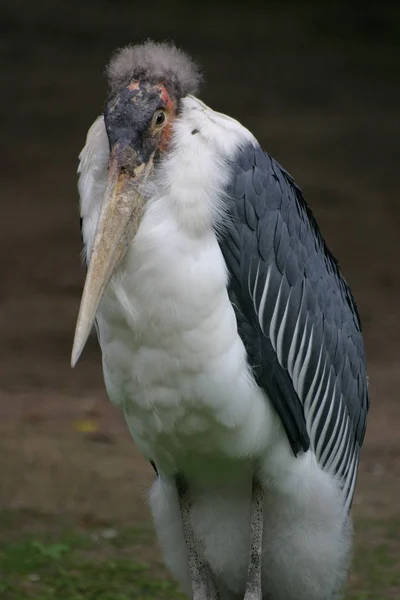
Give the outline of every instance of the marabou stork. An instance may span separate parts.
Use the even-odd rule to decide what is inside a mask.
[[[151,511],[168,566],[194,600],[334,600],[340,595],[350,559],[351,539],[350,510],[369,405],[364,350],[359,316],[353,296],[323,238],[298,186],[288,172],[261,148],[254,136],[236,120],[212,110],[195,97],[200,78],[196,64],[173,45],[150,42],[118,50],[107,67],[110,94],[103,114],[92,124],[80,157],[79,182],[82,233],[88,270],[74,340],[72,366],[77,362],[94,322],[101,348],[105,384],[111,401],[122,408],[136,445],[158,473],[150,494]]]

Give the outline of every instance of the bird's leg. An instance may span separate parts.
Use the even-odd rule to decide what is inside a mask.
[[[261,578],[262,570],[262,547],[263,525],[263,509],[264,491],[259,481],[254,476],[253,480],[252,497],[251,518],[249,563],[244,600],[262,600]]]
[[[209,567],[200,556],[191,521],[191,506],[186,483],[182,476],[178,475],[177,480],[177,487],[180,504],[181,515],[183,524],[184,533],[188,556],[189,573],[192,587],[192,596],[193,600],[219,600],[219,595],[215,587]]]

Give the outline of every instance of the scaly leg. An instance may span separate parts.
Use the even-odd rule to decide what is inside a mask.
[[[262,600],[261,578],[262,568],[262,545],[263,523],[263,509],[264,491],[260,483],[254,477],[253,481],[251,519],[250,542],[249,562],[247,580],[244,600]]]
[[[200,555],[198,549],[191,522],[191,506],[188,494],[187,486],[182,476],[177,476],[177,487],[179,499],[185,539],[188,555],[188,559],[189,573],[191,581],[193,600],[219,600],[219,595],[215,587],[209,567],[204,561]]]

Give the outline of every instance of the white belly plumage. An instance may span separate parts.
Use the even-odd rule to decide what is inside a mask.
[[[150,212],[142,224],[131,249],[113,278],[98,314],[98,324],[106,385],[110,398],[122,407],[135,440],[143,454],[161,467],[163,471],[172,472],[182,468],[192,454],[217,455],[229,457],[258,456],[265,449],[276,426],[277,419],[263,393],[255,384],[246,362],[246,353],[237,331],[235,315],[227,294],[225,265],[214,233],[191,240],[177,228],[172,219],[168,228],[164,217],[162,231],[168,235],[165,241],[158,239],[158,230]]]
[[[232,600],[243,594],[247,573],[252,475],[256,464],[266,491],[264,522],[264,588],[274,593],[274,600],[321,600],[324,588],[344,577],[349,535],[345,531],[338,486],[319,467],[311,451],[295,459],[280,422],[267,397],[255,384],[247,365],[245,349],[237,332],[235,315],[227,294],[225,265],[214,233],[189,239],[167,215],[163,215],[162,229],[158,228],[150,206],[132,246],[113,278],[101,305],[97,318],[106,386],[111,400],[122,407],[134,439],[143,455],[156,463],[160,475],[150,494],[151,507],[167,563],[189,592],[190,587],[184,538],[173,476],[179,471],[184,474],[191,490],[193,527],[216,578],[222,600]],[[165,238],[158,238],[161,229]]]

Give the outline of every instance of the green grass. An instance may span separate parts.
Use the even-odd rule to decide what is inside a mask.
[[[144,600],[179,600],[183,598],[178,592],[176,586],[166,578],[166,574],[154,552],[154,539],[151,526],[112,528],[92,528],[88,530],[60,526],[53,518],[33,518],[33,525],[27,517],[18,513],[0,514],[1,539],[0,546],[0,600],[133,600],[137,598]],[[357,523],[357,537],[356,552],[346,600],[388,600],[400,597],[400,521],[394,520],[381,522],[367,519]],[[142,559],[146,556],[148,563]]]
[[[111,529],[87,533],[71,530],[58,532],[54,531],[41,535],[24,534],[20,539],[14,539],[0,543],[0,600],[23,600],[27,599],[44,600],[133,600],[137,598],[145,600],[173,600],[183,598],[177,591],[176,586],[165,578],[160,565],[154,563],[151,567],[140,559],[144,543],[152,545],[153,540],[147,528],[135,528],[131,527],[118,531]]]
[[[349,588],[345,600],[398,600],[400,596],[400,520],[396,519],[379,520],[371,519],[359,519],[356,523],[355,553],[352,570],[349,580]]]

